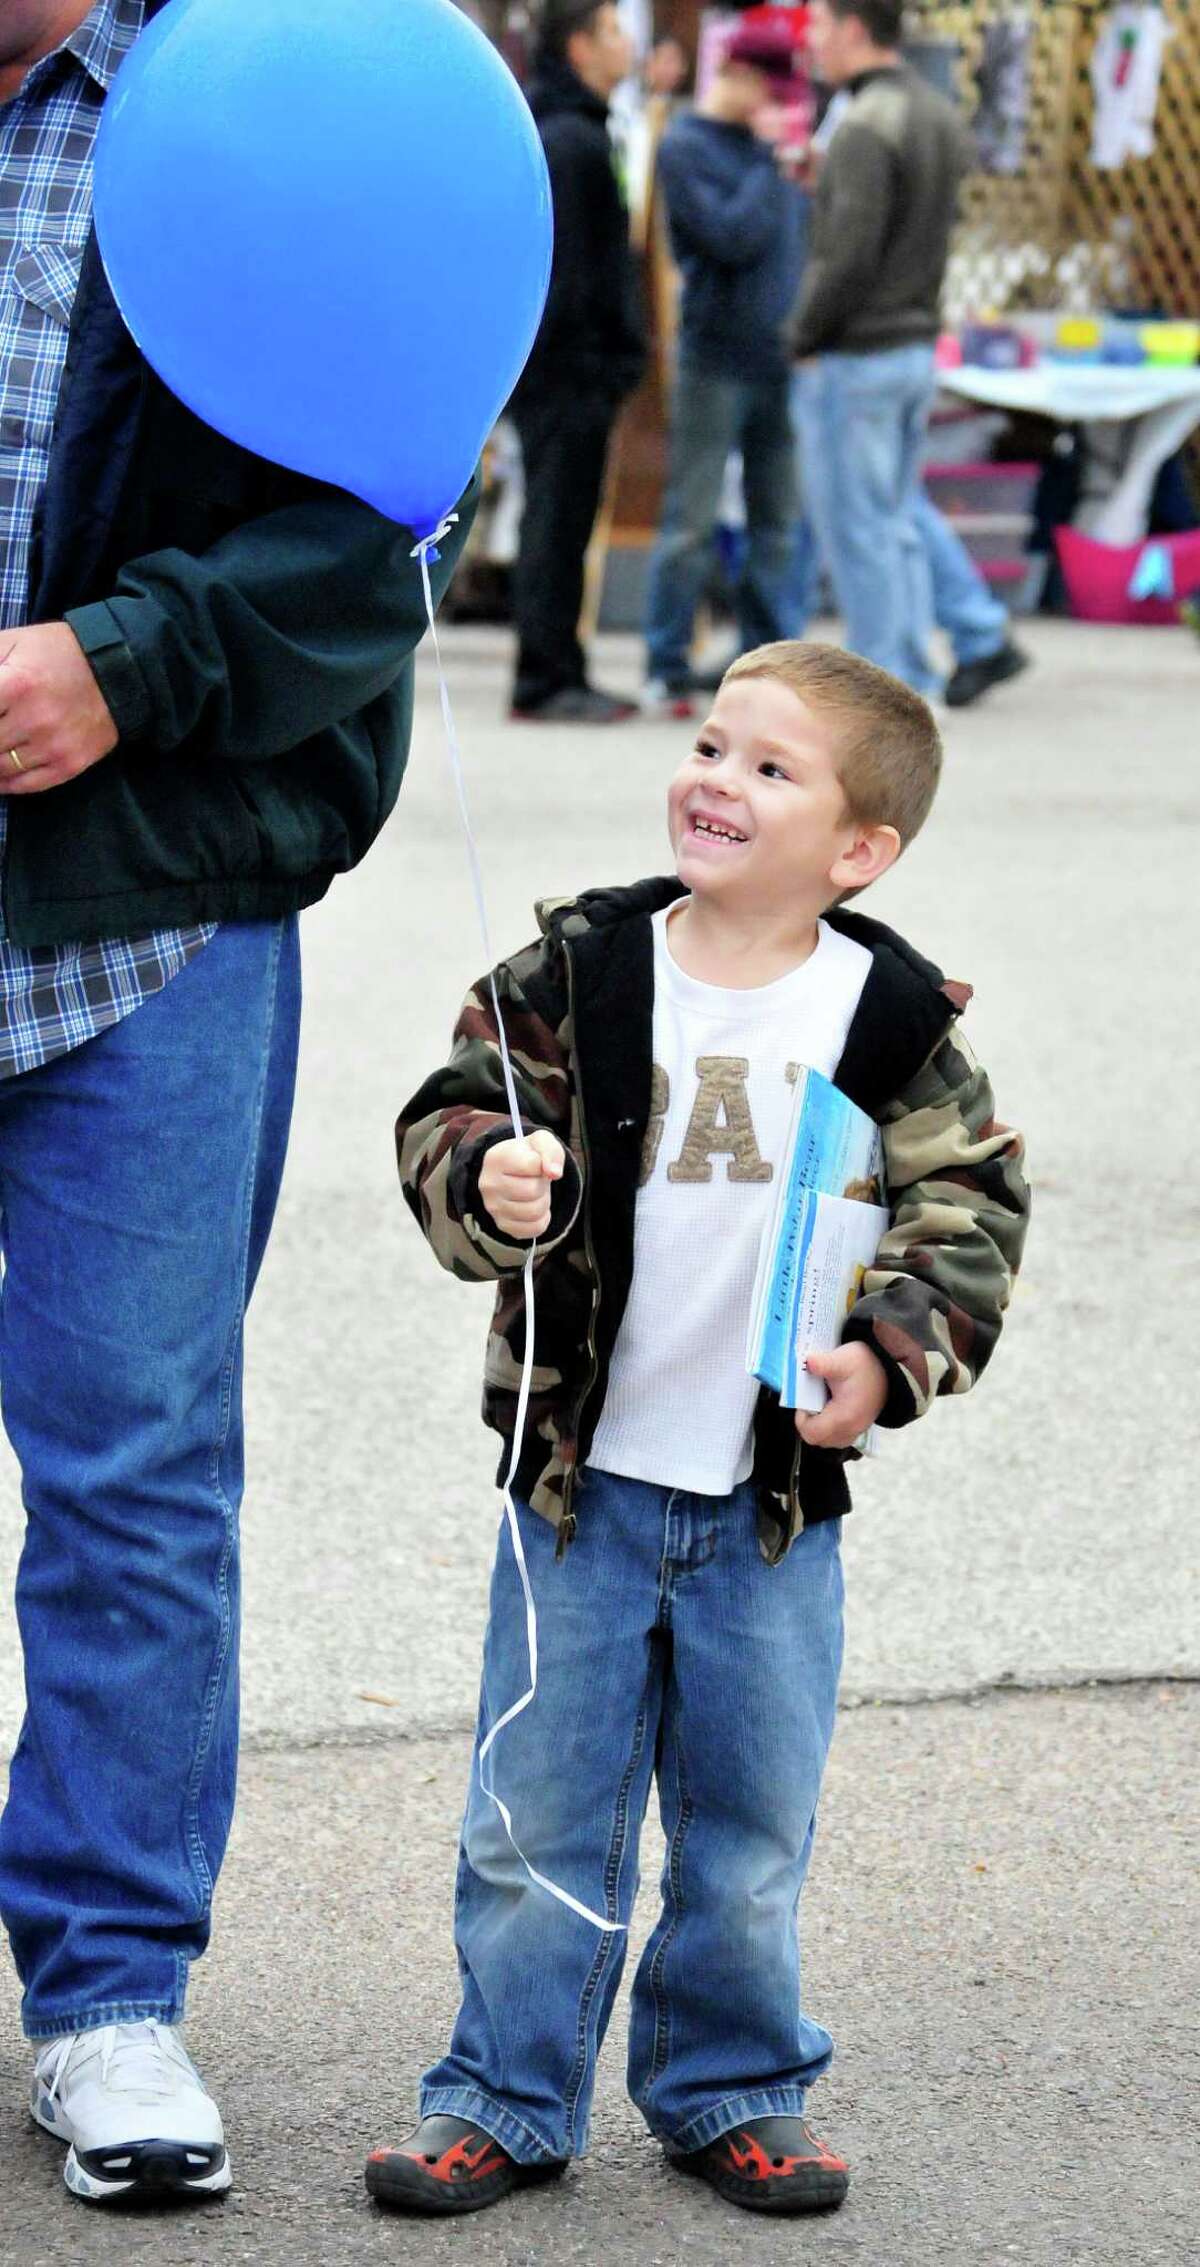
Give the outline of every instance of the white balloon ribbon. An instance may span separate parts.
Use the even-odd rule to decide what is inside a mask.
[[[480,1787],[498,1812],[511,1845],[533,1883],[603,1933],[623,1933],[624,1924],[595,1911],[533,1867],[517,1840],[510,1810],[495,1789],[491,1759],[498,1736],[533,1703],[538,1687],[538,1633],[536,1608],[512,1490],[524,1442],[534,1361],[535,1333],[534,1259],[537,1246],[532,1244],[522,1270],[526,1325],[524,1353],[511,1453],[501,1492],[503,1511],[522,1588],[525,1607],[529,1681],[526,1691],[492,1724],[478,1750]],[[412,556],[419,561],[439,688],[441,710],[451,769],[461,818],[481,940],[488,970],[495,969],[481,865],[470,813],[463,762],[439,640],[429,570],[438,546],[458,517],[452,514],[414,548]],[[495,977],[489,976],[507,1106],[517,1139],[524,1138],[516,1086]]]

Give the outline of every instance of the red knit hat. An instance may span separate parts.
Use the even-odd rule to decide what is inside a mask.
[[[749,10],[724,42],[724,61],[754,66],[777,77],[790,75],[795,68],[799,50],[804,43],[808,10],[800,7],[765,6]]]

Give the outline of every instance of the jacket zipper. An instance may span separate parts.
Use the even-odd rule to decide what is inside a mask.
[[[804,1529],[804,1517],[799,1495],[799,1482],[802,1452],[802,1442],[798,1433],[792,1459],[789,1483],[788,1506],[792,1528],[797,1535]]]
[[[591,1159],[588,1141],[584,1095],[578,1069],[578,1048],[575,1044],[575,1088],[579,1111],[580,1139],[585,1174],[583,1227],[585,1248],[593,1283],[592,1305],[586,1344],[589,1368],[575,1411],[576,1459],[565,1473],[562,1512],[556,1546],[556,1560],[561,1560],[576,1536],[578,1519],[573,1503],[578,1475],[578,1448],[584,1413],[597,1379],[599,1367],[595,1325],[601,1298],[600,1274],[591,1232]],[[799,1478],[802,1444],[797,1434],[789,1478],[788,1511],[798,1533],[804,1525],[799,1496]],[[564,939],[562,947],[567,976],[567,998],[573,1041],[576,1030],[575,976],[571,952]]]
[[[579,1077],[574,970],[571,952],[564,939],[562,946],[567,975],[568,1006],[575,1057],[575,1088],[579,1113],[580,1140],[584,1169],[583,1223],[585,1251],[592,1277],[592,1303],[587,1336],[588,1373],[576,1407],[574,1426],[576,1455],[565,1475],[563,1497],[563,1510],[556,1547],[556,1558],[561,1560],[577,1531],[577,1514],[573,1506],[578,1470],[578,1450],[584,1410],[595,1385],[599,1367],[596,1339],[596,1324],[601,1292],[599,1272],[591,1231],[591,1160],[587,1134],[585,1104],[581,1081]]]

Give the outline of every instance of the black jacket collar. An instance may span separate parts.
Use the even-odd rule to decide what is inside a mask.
[[[865,947],[873,955],[870,969],[833,1082],[871,1117],[878,1119],[889,1101],[905,1088],[971,994],[968,987],[947,985],[940,969],[887,925],[861,914],[836,908],[825,916],[831,926]]]
[[[537,65],[526,90],[527,99],[534,118],[540,126],[552,115],[577,114],[607,130],[610,109],[603,99],[587,87],[568,63],[555,57],[544,57]]]
[[[899,80],[904,76],[905,68],[902,58],[898,57],[895,62],[876,64],[864,69],[847,82],[846,91],[855,97],[868,86],[879,80]]]

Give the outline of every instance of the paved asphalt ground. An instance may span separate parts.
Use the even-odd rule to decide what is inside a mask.
[[[191,2041],[225,2106],[238,2185],[223,2208],[111,2224],[66,2200],[54,2146],[24,2128],[16,1988],[0,1981],[1,2261],[376,2261],[674,2263],[828,2256],[877,2267],[966,2262],[1187,2262],[1200,2252],[1197,2056],[1200,1557],[1194,1513],[1196,1263],[1197,647],[1183,635],[1043,624],[1027,632],[1037,668],[947,729],[947,779],[930,830],[871,903],[977,991],[969,1027],[994,1076],[1001,1112],[1028,1127],[1037,1214],[1011,1327],[981,1394],[895,1441],[863,1481],[845,1539],[851,1616],[845,1696],[805,1919],[809,2000],[840,2043],[812,2113],[854,2162],[852,2199],[836,2218],[794,2228],[750,2221],[663,2170],[623,2097],[614,2025],[588,2161],[562,2188],[518,2198],[482,2220],[436,2230],[375,2218],[359,2188],[365,2146],[404,2129],[416,2075],[453,2012],[448,1906],[493,1525],[489,1453],[475,1415],[487,1297],[439,1276],[400,1206],[390,1150],[394,1111],[441,1051],[463,986],[482,964],[427,671],[410,775],[397,817],[364,870],[306,918],[307,1032],[292,1162],[250,1333],[243,1803],[219,1898],[216,1949],[197,1974]],[[504,644],[487,632],[447,639],[499,951],[528,936],[532,898],[662,868],[662,790],[685,741],[678,725],[544,735],[503,725]],[[0,1470],[0,1596],[8,1596],[21,1533],[16,1474]],[[0,1747],[16,1736],[21,1680],[12,1625],[0,1653]],[[601,661],[608,683],[634,683],[636,648],[608,640]]]

